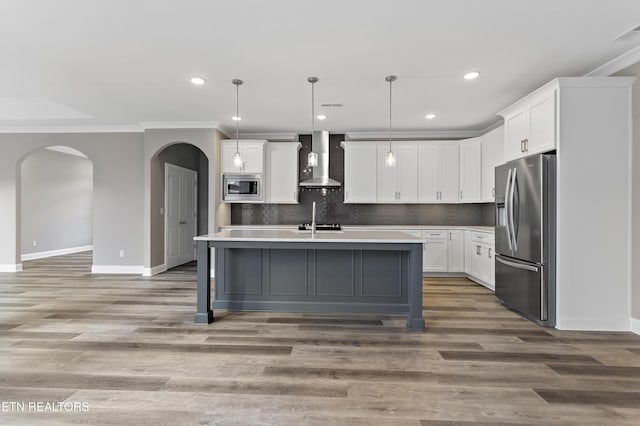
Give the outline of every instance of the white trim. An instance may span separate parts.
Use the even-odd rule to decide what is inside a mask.
[[[216,121],[153,121],[151,122],[139,122],[139,125],[144,129],[212,129],[219,129],[220,123]]]
[[[0,273],[9,272],[19,272],[23,271],[23,268],[21,263],[17,264],[0,264]]]
[[[25,261],[50,257],[63,255],[76,253],[93,250],[93,245],[88,245],[86,246],[81,246],[69,248],[46,251],[24,254],[21,255],[21,260]]]
[[[640,319],[632,318],[630,318],[630,331],[636,334],[640,335]]]
[[[563,320],[558,319],[555,327],[560,330],[587,331],[629,331],[631,328],[630,319],[605,319]]]
[[[141,133],[145,130],[139,126],[44,126],[42,127],[0,127],[0,133],[6,133],[10,134],[15,133]]]
[[[504,125],[504,120],[501,116],[499,121],[495,123],[490,125],[481,131],[483,136],[484,135],[489,132]]]
[[[91,274],[130,274],[141,275],[144,269],[142,265],[92,265]]]
[[[145,276],[151,276],[167,271],[167,268],[165,264],[161,264],[150,268],[144,267],[142,275]]]
[[[585,75],[586,76],[610,76],[639,62],[640,62],[640,46],[638,46],[599,66]]]
[[[450,131],[428,131],[406,132],[394,132],[393,137],[394,140],[414,140],[443,139],[462,139],[475,137],[483,135],[483,131],[458,131],[452,130]],[[388,132],[345,132],[345,141],[351,141],[364,140],[368,141],[373,140],[388,140],[389,135]]]
[[[79,151],[74,148],[67,146],[61,146],[55,145],[57,146],[49,146],[44,149],[73,156],[78,157],[84,158],[88,158],[86,155]]]
[[[276,141],[293,142],[299,142],[299,133],[239,133],[239,139],[260,140]]]

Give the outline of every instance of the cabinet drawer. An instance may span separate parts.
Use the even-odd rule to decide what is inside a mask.
[[[447,239],[448,237],[448,231],[446,230],[423,230],[422,233],[422,238],[425,239]]]
[[[494,244],[495,238],[494,234],[485,233],[479,232],[475,232],[471,231],[471,237],[472,241],[481,243]]]

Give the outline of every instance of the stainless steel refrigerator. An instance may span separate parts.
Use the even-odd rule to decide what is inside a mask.
[[[496,245],[495,268],[495,294],[499,302],[542,326],[555,327],[555,297],[556,191],[556,154],[539,154],[513,161],[497,167],[495,171],[496,207],[496,218],[495,239]]]

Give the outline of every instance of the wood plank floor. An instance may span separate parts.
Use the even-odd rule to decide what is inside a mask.
[[[491,292],[465,279],[424,279],[424,304],[427,332],[406,332],[402,316],[362,316],[217,311],[214,325],[192,324],[195,302],[195,265],[188,265],[151,278],[90,274],[91,252],[26,262],[22,274],[0,274],[0,401],[87,403],[88,411],[24,412],[1,405],[0,424],[53,425],[57,424],[164,425],[230,424],[317,425],[433,425],[572,424],[583,425],[640,424],[640,337],[629,333],[564,332],[540,328],[495,303]]]

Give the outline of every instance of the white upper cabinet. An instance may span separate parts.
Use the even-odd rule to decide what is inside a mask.
[[[242,158],[242,163],[239,167],[235,166],[233,161],[236,151],[236,140],[222,140],[221,153],[222,173],[238,173],[257,174],[264,173],[265,165],[265,147],[266,141],[262,140],[239,140],[237,149]]]
[[[500,112],[499,115],[503,116],[505,121],[504,152],[505,161],[508,161],[534,154],[556,149],[556,122],[558,82],[554,80],[516,103]]]
[[[299,177],[298,170],[300,143],[282,142],[272,142],[266,144],[266,176],[265,181],[266,193],[265,202],[275,204],[294,204],[298,203],[298,185]]]
[[[378,179],[377,203],[416,203],[418,199],[418,146],[414,143],[392,143],[392,149],[396,156],[396,165],[393,167],[387,167],[385,162],[389,147],[389,143],[380,143],[378,146],[378,171],[377,175]]]
[[[344,169],[345,173],[344,192],[344,203],[377,203],[377,183],[378,143],[364,142],[348,142],[344,141],[342,145],[344,149]]]
[[[495,167],[504,163],[504,126],[500,126],[484,135],[482,138],[482,151],[481,155],[482,159],[482,201],[487,202],[495,202]]]
[[[457,142],[418,142],[418,202],[423,203],[433,203],[454,202],[458,202],[459,174],[459,146]]]
[[[481,138],[474,138],[460,141],[460,189],[459,200],[464,203],[473,202],[482,202],[482,197],[481,191],[482,187],[481,182],[482,178],[481,167]]]

